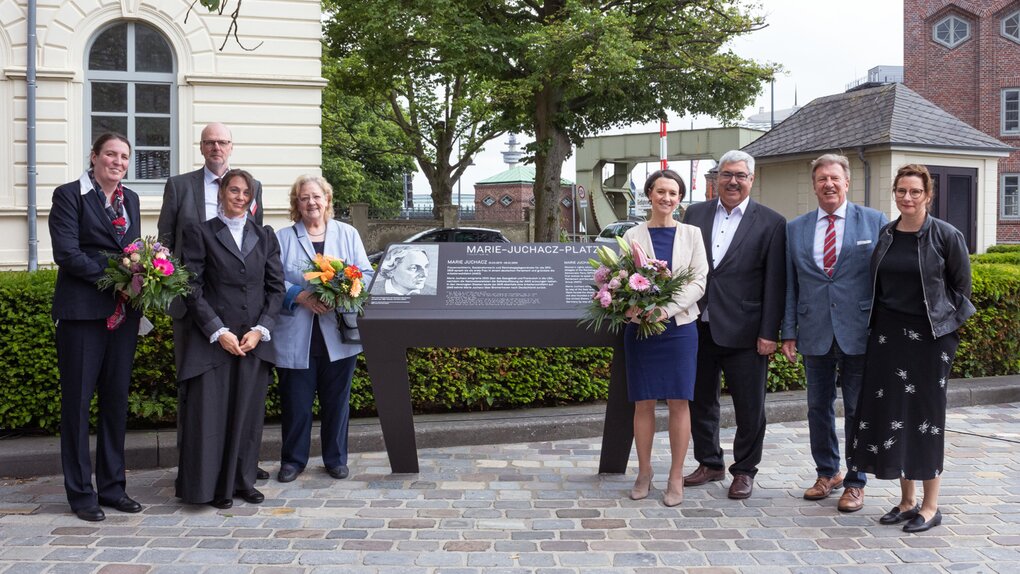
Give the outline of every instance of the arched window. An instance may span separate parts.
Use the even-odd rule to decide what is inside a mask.
[[[176,142],[176,115],[175,62],[169,43],[155,28],[140,22],[121,21],[103,29],[94,37],[89,47],[85,87],[86,131],[89,144],[104,131],[122,132],[133,144],[133,161],[125,181],[141,184],[161,182],[175,172],[175,159],[172,150]]]

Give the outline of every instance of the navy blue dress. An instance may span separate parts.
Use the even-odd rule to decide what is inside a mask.
[[[666,330],[661,334],[643,339],[637,339],[637,326],[631,323],[626,326],[624,337],[628,395],[630,402],[644,400],[675,399],[689,400],[693,398],[698,338],[697,329],[694,322],[679,326],[671,316],[666,322]],[[672,254],[676,228],[649,228],[655,258],[665,261],[672,269]]]

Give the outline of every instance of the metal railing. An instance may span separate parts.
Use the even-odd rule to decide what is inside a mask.
[[[403,208],[398,207],[386,208],[373,207],[369,209],[369,219],[394,219],[417,220],[424,220],[435,219],[432,207],[425,207]],[[459,211],[459,218],[463,221],[472,221],[477,219],[477,214],[474,207],[461,207]]]

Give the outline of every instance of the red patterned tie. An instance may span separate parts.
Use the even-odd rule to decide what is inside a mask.
[[[828,223],[825,234],[823,250],[823,267],[825,272],[831,277],[834,272],[834,268],[836,261],[836,236],[835,223],[837,216],[831,214],[826,216]]]

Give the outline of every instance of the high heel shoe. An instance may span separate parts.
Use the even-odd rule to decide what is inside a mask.
[[[648,495],[653,475],[651,473],[647,475],[643,475],[639,474],[636,479],[633,487],[630,493],[630,498],[633,500],[640,500],[646,498]]]
[[[667,483],[667,488],[663,496],[663,504],[668,507],[673,507],[682,503],[684,498],[683,489],[683,477],[675,480],[669,480]]]

